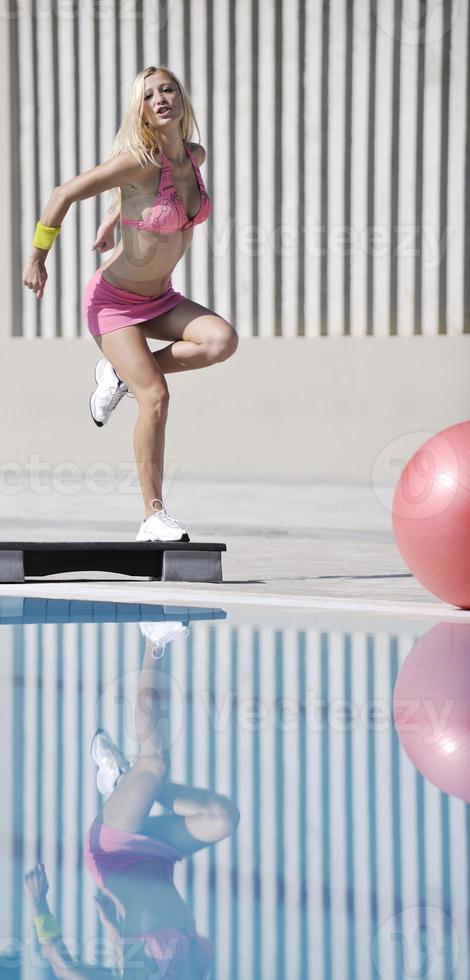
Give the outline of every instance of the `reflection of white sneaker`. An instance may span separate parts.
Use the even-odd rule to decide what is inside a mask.
[[[176,541],[181,540],[185,535],[187,538],[187,527],[179,524],[163,509],[155,512],[142,521],[135,541]]]
[[[100,427],[106,424],[112,412],[125,394],[129,392],[128,386],[118,376],[111,363],[106,359],[101,359],[97,364],[95,370],[95,379],[97,383],[97,387],[90,397],[90,411],[95,424]]]
[[[121,752],[105,729],[99,728],[96,732],[91,745],[91,755],[98,768],[97,777],[97,790],[107,798],[112,794],[121,776],[130,769],[130,763]]]
[[[178,621],[172,622],[140,622],[139,624],[142,634],[153,642],[152,656],[156,659],[160,659],[163,655],[165,645],[178,636],[188,636],[190,632],[189,628],[185,627],[183,623]]]

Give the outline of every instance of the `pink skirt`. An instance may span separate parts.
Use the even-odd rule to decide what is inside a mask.
[[[142,296],[137,293],[124,290],[108,283],[103,277],[101,268],[98,269],[86,286],[82,302],[82,313],[90,333],[94,336],[104,334],[134,324],[146,321],[165,313],[185,300],[181,293],[174,290],[170,279],[167,289],[162,294],[151,296]]]
[[[121,873],[140,864],[152,864],[156,876],[172,879],[174,864],[183,858],[183,854],[171,845],[145,835],[131,833],[113,828],[95,819],[87,830],[84,840],[84,856],[87,867],[96,884],[101,888],[113,874]]]

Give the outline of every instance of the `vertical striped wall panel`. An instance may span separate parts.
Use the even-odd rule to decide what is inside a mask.
[[[236,800],[242,815],[237,834],[177,865],[175,883],[194,910],[198,930],[215,941],[217,977],[288,980],[404,977],[402,958],[411,957],[419,907],[453,924],[441,937],[433,919],[432,980],[469,975],[470,807],[441,793],[418,774],[400,748],[388,715],[397,674],[415,638],[378,633],[237,627],[227,624],[193,624],[188,639],[177,639],[166,649],[161,678],[171,675],[170,728],[172,780],[214,788]],[[10,703],[12,766],[4,791],[11,813],[2,844],[4,901],[0,913],[0,951],[4,956],[14,937],[22,946],[24,980],[37,976],[30,945],[31,919],[21,877],[31,864],[43,859],[49,876],[52,906],[66,934],[89,962],[95,959],[94,939],[102,937],[93,901],[94,887],[81,859],[81,837],[97,811],[95,769],[88,751],[96,725],[106,725],[126,753],[135,752],[132,713],[143,643],[137,623],[2,626],[3,691]],[[380,711],[372,725],[371,705]],[[414,956],[413,970],[424,968]]]
[[[49,281],[41,302],[22,285],[19,273],[27,256],[35,224],[54,186],[106,159],[126,105],[134,73],[151,63],[167,63],[183,80],[191,94],[208,156],[202,171],[215,206],[209,223],[195,228],[193,244],[172,277],[177,288],[231,320],[241,336],[320,337],[460,334],[470,332],[469,266],[470,189],[469,0],[444,0],[439,4],[417,0],[252,0],[135,0],[112,3],[80,0],[10,3],[10,89],[7,107],[11,115],[12,213],[20,218],[12,237],[14,314],[11,333],[21,337],[89,337],[81,318],[80,296],[101,258],[90,250],[107,201],[106,194],[71,207],[48,261]]]

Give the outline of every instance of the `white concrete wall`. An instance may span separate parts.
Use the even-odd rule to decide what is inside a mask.
[[[167,63],[188,86],[208,156],[202,172],[214,205],[212,218],[195,232],[193,245],[174,272],[174,286],[232,321],[241,337],[316,337],[462,334],[470,331],[468,286],[469,232],[466,223],[469,187],[467,81],[469,0],[422,5],[416,0],[404,2],[400,23],[391,0],[351,4],[338,0],[322,3],[299,0],[217,0],[171,1],[163,18],[161,3],[120,4],[43,0],[37,9],[23,0],[0,8],[0,31],[10,34],[11,72],[3,75],[2,148],[13,146],[12,192],[15,221],[13,244],[14,277],[24,262],[37,220],[55,186],[106,159],[126,107],[134,74],[149,64]],[[100,258],[90,250],[108,199],[105,194],[71,207],[48,260],[49,282],[40,306],[30,290],[16,289],[6,331],[9,335],[75,338],[85,333],[79,299]]]
[[[230,317],[230,296],[236,296],[237,324],[241,341],[235,358],[211,369],[170,376],[171,406],[166,447],[167,465],[180,476],[220,479],[337,480],[369,481],[372,469],[376,480],[395,482],[397,458],[403,460],[427,434],[470,416],[469,353],[463,302],[465,183],[462,149],[465,134],[466,34],[468,0],[453,7],[450,100],[448,219],[453,233],[445,257],[448,336],[437,336],[436,302],[442,285],[441,264],[423,272],[422,336],[412,336],[416,258],[403,256],[398,260],[398,337],[388,337],[392,305],[389,258],[374,259],[374,336],[364,336],[368,258],[357,250],[350,261],[352,337],[344,337],[344,265],[331,245],[326,268],[305,247],[305,337],[294,336],[302,315],[291,288],[299,272],[299,256],[284,254],[278,272],[283,278],[282,297],[276,290],[272,252],[260,256],[255,282],[252,262],[235,243],[235,273],[227,249],[209,259],[207,228],[197,228],[190,255],[178,271],[174,283],[204,303],[213,288],[219,312]],[[26,4],[19,4],[22,48],[20,91],[10,88],[10,60],[14,66],[14,23],[3,7],[0,16],[0,173],[5,234],[0,236],[1,321],[0,467],[34,465],[34,459],[52,466],[69,460],[83,470],[94,462],[132,463],[132,432],[137,406],[126,398],[105,430],[96,430],[89,416],[88,402],[98,350],[87,333],[74,339],[76,306],[84,283],[66,283],[76,260],[74,230],[80,233],[85,278],[93,272],[89,248],[96,225],[95,201],[80,204],[61,242],[64,298],[61,320],[55,301],[59,251],[49,257],[49,298],[40,302],[40,323],[36,322],[37,301],[21,284],[23,255],[17,254],[20,226],[25,249],[38,217],[31,192],[38,163],[32,151],[35,122],[31,113],[34,82],[27,45],[43,36],[50,39],[51,17],[28,21]],[[307,5],[306,90],[316,96],[305,104],[305,216],[307,223],[321,218],[321,207],[329,202],[328,220],[331,231],[345,215],[332,192],[340,189],[345,160],[343,91],[339,84],[346,39],[336,2],[330,7],[328,131],[329,167],[327,198],[320,197],[321,147],[326,145],[319,109],[321,38],[320,5]],[[238,222],[242,224],[272,212],[275,172],[265,156],[272,133],[267,122],[258,142],[259,193],[242,194],[243,180],[251,179],[250,132],[247,121],[255,110],[249,78],[259,69],[259,118],[274,121],[274,10],[267,0],[259,4],[263,23],[259,61],[247,64],[248,46],[239,42],[251,29],[249,4],[237,4],[235,59],[237,87],[236,172]],[[380,0],[377,19],[370,21],[359,4],[355,6],[351,224],[357,232],[364,228],[368,182],[365,111],[358,111],[369,90],[365,62],[371,30],[375,29],[379,74],[377,87],[375,168],[376,220],[388,215],[392,183],[386,183],[386,149],[390,130],[391,33],[386,13],[390,5]],[[427,26],[426,67],[423,95],[426,108],[427,170],[424,176],[413,169],[411,152],[416,121],[416,73],[418,48],[409,34],[402,37],[402,71],[400,193],[397,220],[412,216],[419,179],[425,180],[422,218],[436,230],[440,144],[433,114],[442,86],[443,56],[449,35],[442,20],[444,5],[437,5]],[[213,234],[220,239],[227,216],[230,161],[219,140],[230,96],[230,75],[221,71],[229,28],[227,4],[217,5],[213,39],[215,102],[209,104],[200,54],[207,11],[202,1],[191,7],[191,83],[205,142],[212,132],[214,158],[206,176],[212,185],[218,218]],[[106,129],[100,135],[102,147],[90,144],[85,107],[94,112],[92,76],[83,74],[80,84],[83,169],[99,161],[113,134]],[[282,221],[295,224],[295,203],[287,181],[288,170],[299,192],[300,159],[282,130],[284,172]],[[287,24],[283,42],[284,126],[287,118],[287,91],[295,91],[299,25]],[[164,35],[169,63],[185,74],[180,1],[175,0]],[[137,25],[131,24],[122,40],[122,100],[135,68]],[[41,206],[52,183],[50,128],[41,128]],[[112,21],[101,31],[97,83],[114,68],[108,59]],[[83,3],[78,24],[83,58],[96,26]],[[16,107],[22,101],[22,168],[15,163]],[[8,192],[17,169],[21,169],[22,214]],[[51,92],[43,72],[36,86],[44,118]],[[62,177],[70,176],[74,166],[60,129]],[[62,54],[69,52],[72,26],[59,16]],[[327,298],[329,336],[320,337],[320,297]],[[145,63],[154,59],[158,35],[145,31]],[[255,324],[250,313],[253,290],[258,298],[259,321]],[[272,336],[279,327],[275,307],[281,300],[283,337]],[[53,339],[59,315],[65,339]],[[43,336],[28,339],[38,328]],[[21,328],[25,337],[11,337]]]
[[[334,339],[244,339],[232,359],[205,369],[169,375],[170,407],[166,443],[166,472],[178,478],[192,477],[239,480],[251,479],[314,481],[348,480],[362,483],[371,480],[394,483],[399,473],[395,459],[405,460],[428,433],[470,417],[469,355],[470,338],[442,338]],[[0,390],[0,469],[14,473],[39,463],[54,466],[67,462],[84,470],[94,463],[133,470],[132,436],[137,402],[125,396],[105,427],[98,429],[90,417],[88,399],[95,386],[93,369],[100,352],[93,341],[4,339],[0,344],[0,358],[4,368]]]

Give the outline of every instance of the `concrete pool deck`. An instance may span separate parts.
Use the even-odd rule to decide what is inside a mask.
[[[468,620],[470,615],[434,598],[408,573],[394,543],[391,522],[392,487],[364,485],[211,482],[174,480],[165,486],[165,507],[174,518],[188,525],[191,540],[226,542],[227,552],[222,555],[224,583],[164,583],[109,573],[69,573],[26,580],[25,585],[0,585],[0,594],[148,602],[244,602],[308,608],[390,611]],[[14,488],[5,478],[1,493],[0,540],[103,541],[134,541],[142,515],[140,495],[136,487],[128,488],[62,482],[53,486],[33,475]]]

